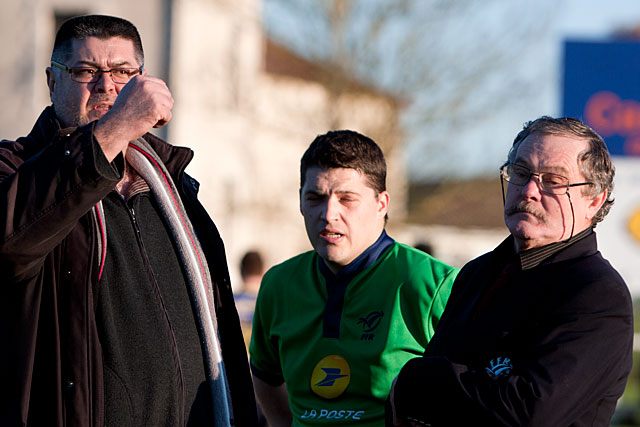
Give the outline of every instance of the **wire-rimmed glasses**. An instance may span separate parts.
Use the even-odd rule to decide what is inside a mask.
[[[550,194],[558,195],[567,194],[570,187],[590,185],[595,185],[591,182],[569,183],[569,179],[561,175],[548,172],[535,172],[521,165],[509,163],[505,163],[500,169],[500,173],[503,179],[508,182],[515,185],[522,186],[526,185],[534,175],[541,191]]]

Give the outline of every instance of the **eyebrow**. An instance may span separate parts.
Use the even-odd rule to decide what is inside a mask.
[[[570,174],[568,170],[562,167],[555,167],[551,166],[553,167],[544,168],[543,172],[551,173],[565,177],[568,177]]]
[[[340,194],[344,195],[345,194],[359,195],[361,194],[355,191],[345,190],[337,190],[332,193],[336,194]],[[303,194],[309,194],[324,195],[328,193],[326,193],[317,189],[311,189],[304,191]]]
[[[543,172],[557,174],[565,177],[569,175],[569,171],[565,168],[561,166],[554,166],[544,167],[540,170],[536,171],[531,164],[527,161],[521,158],[516,158],[514,162],[517,165],[525,167],[535,172]]]
[[[118,61],[110,62],[110,66],[113,68],[121,68],[124,66],[133,68],[137,68],[135,65],[126,60],[122,60]],[[85,66],[93,68],[100,68],[100,66],[96,63],[92,61],[86,60],[81,60],[77,62],[78,66]]]

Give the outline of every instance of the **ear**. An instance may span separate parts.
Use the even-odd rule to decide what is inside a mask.
[[[593,199],[591,199],[587,206],[586,215],[587,218],[590,222],[605,202],[608,196],[607,190],[603,190],[600,194],[596,195]]]
[[[301,214],[304,215],[302,208],[302,193],[303,189],[301,187],[299,190],[299,209]]]
[[[143,76],[147,76],[148,72],[146,68],[145,67],[142,71],[141,75]]]
[[[53,71],[51,67],[47,67],[45,71],[46,72],[47,80],[47,84],[49,89],[50,99],[52,100],[53,95],[55,86],[56,79],[55,74]]]
[[[383,191],[378,194],[378,202],[377,217],[379,218],[383,218],[387,215],[389,207],[390,197],[389,193],[387,191]]]

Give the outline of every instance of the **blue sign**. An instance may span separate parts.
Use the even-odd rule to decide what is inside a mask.
[[[603,136],[612,155],[640,156],[640,42],[632,41],[598,42],[587,42],[567,41],[565,45],[563,115],[581,119]]]

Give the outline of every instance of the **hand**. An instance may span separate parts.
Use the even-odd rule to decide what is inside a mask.
[[[138,138],[154,127],[161,127],[170,121],[172,116],[171,110],[174,102],[173,98],[166,84],[163,80],[145,74],[131,79],[121,90],[112,108],[102,117],[98,121],[94,130],[94,134],[109,161],[116,157],[120,152],[125,151],[129,142]]]

